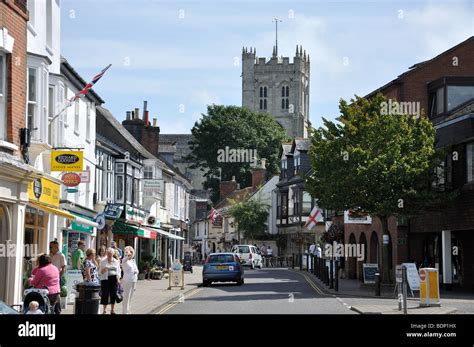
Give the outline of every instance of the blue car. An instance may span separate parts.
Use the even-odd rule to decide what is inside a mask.
[[[203,286],[207,287],[213,283],[211,282],[237,282],[238,286],[244,284],[244,272],[238,255],[229,252],[227,253],[213,253],[208,256],[204,265],[202,274],[203,278]]]

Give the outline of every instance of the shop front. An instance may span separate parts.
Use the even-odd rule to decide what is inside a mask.
[[[68,268],[72,268],[72,255],[77,250],[79,241],[84,242],[86,249],[95,248],[96,244],[97,228],[97,224],[91,217],[72,212],[71,212],[76,218],[72,221],[68,221],[67,227],[63,229],[63,237],[64,241],[63,252],[66,256],[68,265]]]

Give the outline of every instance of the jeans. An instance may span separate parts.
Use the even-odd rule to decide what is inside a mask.
[[[123,314],[130,314],[130,308],[131,302],[136,286],[136,282],[124,281],[123,282],[123,287],[124,291],[123,296]]]

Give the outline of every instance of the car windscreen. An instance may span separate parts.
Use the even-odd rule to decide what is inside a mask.
[[[209,263],[224,263],[235,262],[234,255],[230,254],[220,254],[216,255],[211,255],[209,259]]]
[[[249,246],[238,246],[238,248],[237,252],[240,253],[250,253],[250,251]]]

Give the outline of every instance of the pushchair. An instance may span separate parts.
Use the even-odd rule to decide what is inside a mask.
[[[39,309],[45,314],[54,314],[54,310],[51,306],[50,301],[48,296],[49,292],[48,289],[29,288],[29,289],[24,290],[23,306],[22,313],[25,314],[29,311],[29,304],[33,301],[37,301],[39,304]]]

